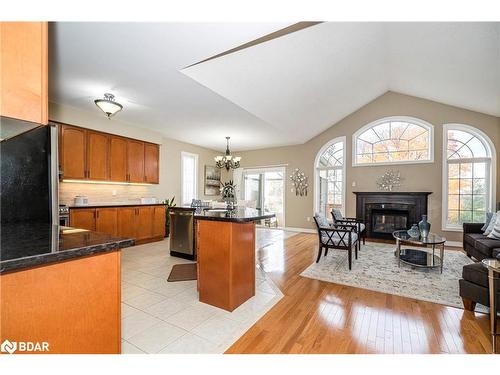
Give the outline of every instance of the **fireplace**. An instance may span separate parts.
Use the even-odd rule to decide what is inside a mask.
[[[396,230],[409,229],[411,225],[420,221],[422,216],[427,214],[427,205],[429,192],[355,192],[356,196],[356,216],[362,219],[366,225],[367,235],[368,238],[381,238],[392,239],[392,232]]]

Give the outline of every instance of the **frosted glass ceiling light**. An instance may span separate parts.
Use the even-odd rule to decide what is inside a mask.
[[[108,119],[109,119],[117,113],[123,109],[123,106],[115,101],[115,99],[114,95],[109,93],[105,93],[103,99],[98,99],[94,100],[94,103],[107,115]]]

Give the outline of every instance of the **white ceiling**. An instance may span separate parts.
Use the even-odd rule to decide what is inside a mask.
[[[106,92],[112,92],[125,107],[116,118],[139,126],[161,131],[168,137],[216,149],[224,149],[226,135],[230,135],[232,148],[239,150],[303,143],[385,92],[391,90],[500,116],[500,23],[324,23],[183,69],[187,66],[282,28],[288,24],[242,23],[223,24],[177,23],[56,23],[52,28],[50,87],[50,101],[98,112],[92,100]]]

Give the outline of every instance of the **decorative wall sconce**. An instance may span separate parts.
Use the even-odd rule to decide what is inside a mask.
[[[293,173],[293,174],[289,176],[294,185],[295,192],[297,196],[307,196],[308,186],[308,177],[302,172],[297,168],[296,168]]]

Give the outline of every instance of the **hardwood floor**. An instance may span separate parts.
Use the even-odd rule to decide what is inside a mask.
[[[298,275],[315,260],[317,235],[301,233],[287,239],[275,241],[258,250],[258,262],[284,294],[282,300],[275,306],[226,351],[226,353],[439,353],[491,353],[491,345],[487,315],[427,302],[304,278]]]

